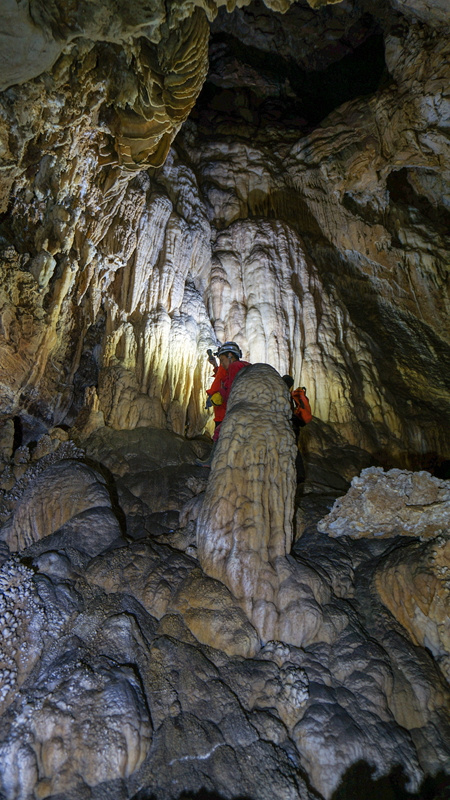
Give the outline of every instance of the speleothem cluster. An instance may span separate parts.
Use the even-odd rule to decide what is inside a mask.
[[[211,474],[194,463],[206,444],[155,429],[119,431],[104,427],[85,439],[81,459],[36,463],[2,534],[3,716],[0,750],[2,790],[6,798],[62,795],[74,800],[82,790],[94,799],[106,790],[114,797],[131,797],[151,790],[158,797],[178,798],[181,790],[211,789],[225,796],[273,797],[275,793],[297,800],[312,800],[301,772],[326,799],[359,759],[376,766],[382,776],[400,763],[413,787],[445,767],[448,725],[447,642],[445,635],[445,553],[449,543],[442,533],[418,535],[361,537],[356,551],[352,518],[369,514],[373,526],[385,525],[385,482],[397,496],[397,515],[410,514],[411,485],[424,500],[430,476],[400,472],[365,471],[342,501],[330,512],[342,535],[333,538],[322,529],[333,498],[307,494],[293,517],[294,447],[287,390],[279,375],[265,364],[243,370],[233,391]],[[21,520],[34,535],[13,536]],[[446,493],[446,482],[432,480],[434,490]],[[8,558],[8,531],[17,554]],[[257,398],[265,397],[265,412],[259,414]],[[55,531],[55,502],[62,511]],[[302,522],[291,545],[300,510]]]
[[[419,796],[445,792],[450,736],[448,598],[449,305],[447,276],[449,216],[449,13],[447,0],[307,0],[191,0],[118,2],[5,1],[0,28],[0,699],[0,795],[7,800],[169,800],[207,795],[256,800],[330,800],[337,792],[365,796],[419,791]],[[252,365],[236,382],[210,474],[195,462],[205,458],[214,424],[204,396],[213,376],[206,350],[235,339]],[[307,480],[296,490],[289,398],[280,376],[288,372],[307,389],[315,418],[300,434]]]
[[[0,703],[3,711],[14,698],[15,693],[41,655],[44,643],[42,635],[46,620],[44,607],[33,582],[34,572],[16,559],[8,559],[0,568],[0,623],[1,637],[0,660]]]
[[[245,369],[235,382],[212,465],[211,475],[197,526],[198,559],[205,572],[228,586],[257,630],[263,641],[278,640],[301,647],[314,641],[322,621],[321,606],[329,600],[329,587],[311,567],[295,563],[290,556],[293,537],[293,517],[296,480],[294,463],[296,446],[291,421],[291,408],[287,389],[279,374],[268,365],[256,364]]]

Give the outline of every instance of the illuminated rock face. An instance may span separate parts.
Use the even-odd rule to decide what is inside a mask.
[[[205,14],[198,8],[191,17],[184,20],[177,29],[161,40],[155,49],[147,40],[139,40],[133,49],[132,70],[138,77],[135,93],[136,97],[133,103],[128,102],[131,109],[125,108],[118,111],[118,129],[116,144],[120,163],[130,169],[140,169],[142,165],[161,166],[166,159],[172,141],[191,110],[200,91],[208,69],[208,49],[209,27]]]
[[[374,765],[383,781],[400,765],[413,790],[423,779],[448,768],[448,638],[446,624],[448,542],[443,534],[429,538],[429,525],[399,539],[396,527],[387,538],[365,537],[332,537],[318,530],[317,521],[332,498],[306,496],[302,505],[306,528],[291,550],[293,448],[286,387],[268,365],[254,365],[237,379],[211,479],[194,461],[204,445],[158,429],[113,430],[104,425],[71,457],[64,441],[33,461],[25,455],[48,449],[47,433],[33,447],[21,446],[21,465],[28,468],[14,480],[15,461],[4,462],[0,511],[4,520],[0,550],[0,696],[2,719],[0,735],[0,791],[8,800],[59,795],[75,800],[84,794],[126,800],[151,793],[159,800],[178,800],[181,790],[196,795],[201,789],[235,797],[331,798],[338,786],[353,787],[352,772],[360,762],[358,784],[364,795],[375,789],[369,775]],[[377,518],[373,494],[349,492],[341,507]],[[408,510],[407,482],[421,476],[394,470],[383,475]],[[45,535],[45,512],[55,505],[64,510],[59,529]],[[24,537],[13,557],[8,551],[6,534],[24,522]],[[100,474],[83,462],[99,462],[114,503],[108,507]],[[31,540],[25,529],[33,519],[37,533]],[[199,507],[197,549],[195,545],[195,507]],[[310,791],[301,777],[307,774]]]
[[[337,441],[359,447],[387,463],[413,467],[446,455],[449,403],[442,367],[448,359],[448,295],[444,280],[447,246],[445,221],[447,161],[445,88],[448,84],[447,40],[437,41],[433,30],[412,24],[400,29],[384,17],[386,65],[393,80],[368,98],[353,99],[331,112],[313,131],[262,127],[250,142],[225,135],[203,137],[201,118],[186,124],[178,144],[157,172],[141,170],[132,175],[107,162],[122,119],[134,119],[133,102],[142,103],[145,92],[138,90],[137,44],[130,45],[129,65],[123,48],[111,42],[76,38],[48,75],[9,89],[4,96],[1,131],[4,165],[0,187],[1,206],[6,213],[2,229],[0,376],[2,412],[11,416],[25,411],[48,425],[72,423],[83,406],[85,388],[89,388],[90,427],[104,423],[117,429],[153,425],[196,436],[211,419],[204,408],[204,389],[211,378],[204,351],[223,339],[238,339],[245,357],[293,374],[297,383],[306,385],[316,418],[329,425]],[[182,72],[194,50],[200,59],[202,48],[193,45],[206,18],[199,9],[182,23],[177,40],[175,16],[169,25],[165,55]],[[168,132],[144,119],[125,143],[131,161],[159,146]],[[180,102],[185,112],[200,87],[200,65]],[[311,435],[311,451],[323,452],[324,430]],[[301,22],[320,40],[315,16],[309,23],[303,8]],[[301,64],[308,62],[304,43],[295,42],[295,54]],[[344,7],[334,7],[346,34]],[[290,52],[277,27],[281,53]],[[255,44],[264,35],[255,27]],[[120,72],[125,86],[115,83]]]
[[[172,142],[192,108],[204,82],[208,67],[209,20],[213,19],[221,3],[185,3],[181,0],[167,9],[162,1],[154,3],[150,10],[144,3],[130,2],[124,11],[109,3],[96,7],[84,1],[71,10],[57,2],[48,5],[37,0],[28,7],[19,7],[8,0],[2,12],[1,50],[9,55],[1,57],[2,74],[0,88],[4,89],[38,76],[53,67],[59,56],[75,42],[75,51],[80,39],[109,44],[90,55],[90,71],[97,61],[112,55],[115,62],[116,80],[111,82],[109,102],[115,109],[109,124],[115,147],[103,147],[101,163],[118,163],[131,170],[149,166],[161,166],[165,160]],[[289,8],[293,0],[267,0],[267,7],[283,12]],[[311,7],[325,5],[331,0],[311,0]],[[234,1],[227,4],[229,13],[234,9]]]

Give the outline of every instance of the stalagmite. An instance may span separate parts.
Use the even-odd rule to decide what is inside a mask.
[[[321,623],[320,605],[328,600],[328,588],[312,568],[295,563],[290,557],[295,487],[295,441],[290,419],[291,412],[288,391],[279,374],[268,365],[257,364],[244,369],[234,382],[211,470],[211,475],[197,526],[198,559],[205,572],[228,586],[265,642],[274,639],[301,646],[313,641]]]

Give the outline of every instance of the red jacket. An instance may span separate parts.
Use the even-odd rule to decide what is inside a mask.
[[[227,379],[227,370],[220,364],[216,369],[213,382],[206,393],[210,396],[220,391],[222,384]],[[225,403],[219,406],[214,406],[214,421],[218,423],[223,421],[226,411],[226,405]]]
[[[227,405],[227,401],[234,381],[239,371],[245,367],[250,365],[248,361],[239,361],[232,362],[227,370],[225,370],[226,376],[218,390],[223,398],[224,402],[219,408],[223,409],[223,416],[225,416]],[[213,441],[217,441],[220,435],[221,423],[216,428],[213,437]]]
[[[221,407],[226,407],[227,401],[234,381],[238,373],[245,367],[250,365],[249,362],[243,361],[238,360],[231,363],[227,371],[226,370],[227,375],[219,391],[225,401]]]

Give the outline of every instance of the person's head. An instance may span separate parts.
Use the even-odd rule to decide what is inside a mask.
[[[227,370],[232,362],[239,360],[242,355],[242,353],[238,345],[234,342],[227,342],[220,346],[216,354],[219,358],[220,364]]]
[[[294,381],[293,377],[287,374],[283,376],[282,379],[286,384],[289,390],[292,389],[293,385],[294,385]]]

